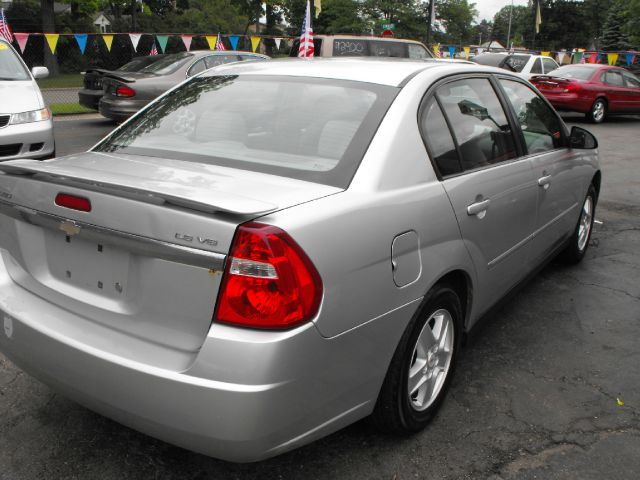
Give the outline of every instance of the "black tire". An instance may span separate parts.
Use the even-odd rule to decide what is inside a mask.
[[[411,434],[424,429],[437,412],[446,394],[454,372],[457,356],[462,344],[463,317],[460,299],[455,290],[446,284],[438,284],[429,291],[417,313],[409,324],[401,339],[390,364],[371,419],[376,427],[386,433],[401,434]],[[415,361],[416,345],[419,337],[428,320],[430,320],[433,314],[444,309],[450,313],[453,329],[452,354],[442,385],[434,399],[422,410],[416,408],[409,392],[409,371]]]
[[[607,103],[605,99],[601,98],[597,98],[594,102],[589,112],[586,114],[586,118],[591,122],[597,124],[603,122],[606,116],[607,110]]]
[[[563,263],[568,264],[578,264],[584,257],[588,248],[593,229],[593,225],[597,201],[597,193],[594,186],[590,185],[582,207],[580,210],[577,223],[568,245],[559,255],[558,259]],[[586,238],[581,240],[581,227],[585,226],[583,222],[585,211],[585,206],[589,200],[591,203],[591,210]]]

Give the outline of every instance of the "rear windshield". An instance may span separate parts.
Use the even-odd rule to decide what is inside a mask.
[[[517,72],[522,72],[522,71],[528,62],[531,56],[529,55],[508,55],[501,66],[504,68]]]
[[[143,73],[150,73],[160,75],[164,75],[172,73],[176,70],[188,60],[193,57],[193,54],[188,52],[183,52],[181,53],[167,55],[156,62],[150,64],[140,70]]]
[[[579,66],[573,66],[569,65],[558,68],[547,73],[549,75],[562,78],[571,79],[587,80],[591,78],[598,68],[599,67]]]
[[[30,80],[30,76],[28,72],[21,61],[11,48],[4,42],[0,41],[0,81]]]
[[[395,87],[358,82],[316,78],[269,76],[220,76],[204,74],[176,89],[132,120],[96,147],[96,151],[152,156],[217,165],[278,175],[344,188],[348,186],[379,124],[398,91]]]
[[[124,72],[133,72],[138,71],[143,68],[164,58],[166,55],[156,55],[154,56],[147,56],[134,58],[134,59],[122,66],[115,71]]]

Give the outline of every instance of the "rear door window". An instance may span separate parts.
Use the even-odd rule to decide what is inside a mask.
[[[542,63],[540,58],[536,58],[530,72],[532,74],[542,74],[543,72],[542,67]]]
[[[422,135],[430,155],[435,163],[440,175],[445,176],[455,174],[461,172],[461,167],[455,144],[445,118],[435,98],[431,97],[427,102],[421,112],[420,120],[420,124]]]
[[[559,118],[543,99],[530,88],[520,82],[503,79],[500,81],[514,109],[524,137],[528,153],[533,154],[541,153],[563,147],[564,145],[562,132],[563,128]]]
[[[621,87],[625,86],[622,75],[619,71],[609,70],[605,72],[603,77],[604,83],[615,86],[621,86]]]
[[[437,89],[436,94],[452,127],[454,137],[459,148],[462,167],[465,171],[489,166],[512,159],[517,157],[516,144],[505,112],[489,80],[485,78],[474,78],[454,81],[441,86]]]
[[[532,55],[509,55],[505,60],[503,65],[507,67],[507,69],[517,72],[521,72],[524,68],[528,62]]]
[[[239,61],[239,57],[236,55],[210,55],[205,58],[206,68],[212,68],[224,64]]]
[[[200,59],[192,65],[189,69],[187,73],[188,76],[193,76],[205,70],[206,68],[205,61],[204,59]]]

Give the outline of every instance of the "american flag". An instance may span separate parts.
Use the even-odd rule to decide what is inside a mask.
[[[0,9],[0,36],[4,38],[6,41],[11,42],[13,41],[13,35],[10,28],[4,12],[4,9]]]
[[[222,50],[222,51],[226,50],[226,48],[222,40],[222,38],[220,34],[219,33],[217,37],[216,48],[214,49],[218,50]]]
[[[155,42],[154,42],[152,46],[149,54],[150,56],[157,55],[158,55],[158,51]]]
[[[307,0],[306,12],[303,26],[301,31],[300,42],[299,46],[298,57],[305,58],[312,58],[314,54],[313,31],[311,25],[310,8],[310,4],[309,0]]]
[[[438,43],[435,49],[434,48],[435,52],[437,58],[442,58],[442,56],[441,47],[439,43]]]

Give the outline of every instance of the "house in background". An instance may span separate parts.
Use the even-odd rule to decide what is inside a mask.
[[[108,33],[112,31],[112,23],[110,19],[102,12],[98,12],[96,16],[93,20],[93,24],[97,33]]]

